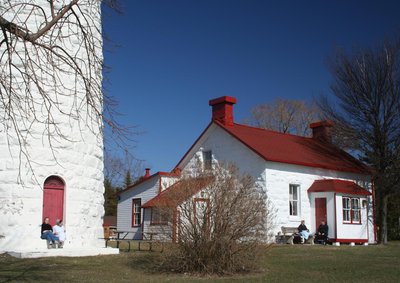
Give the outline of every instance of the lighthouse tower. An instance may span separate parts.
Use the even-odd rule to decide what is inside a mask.
[[[8,38],[14,42],[8,60],[12,60],[13,66],[10,73],[2,74],[6,70],[2,67],[1,76],[12,76],[11,85],[15,91],[9,95],[8,105],[0,102],[0,253],[6,252],[18,257],[67,256],[80,256],[118,253],[115,249],[104,248],[102,221],[104,213],[103,156],[103,129],[101,121],[102,103],[101,91],[102,71],[102,47],[100,1],[90,0],[81,0],[68,20],[59,22],[37,40],[44,45],[49,44],[58,46],[50,52],[16,38]],[[21,25],[32,31],[40,30],[43,23],[47,23],[71,1],[56,0],[52,8],[47,0],[34,0],[34,5],[25,5],[27,1],[15,0],[12,5],[0,8],[0,16],[11,22]],[[56,219],[63,219],[66,232],[66,240],[63,249],[47,249],[46,241],[41,239],[41,227],[44,217],[50,217],[50,224],[55,225]],[[31,73],[32,78],[37,77],[40,85],[27,79],[22,69]],[[26,57],[19,56],[24,52],[30,55],[31,64],[26,67]],[[86,34],[79,29],[79,25],[83,25]],[[0,61],[1,67],[10,62]],[[2,95],[7,94],[6,90],[0,88]],[[71,65],[71,54],[76,65]],[[13,109],[13,116],[9,115],[9,109]],[[43,62],[50,64],[43,69]],[[79,76],[75,70],[82,72]]]

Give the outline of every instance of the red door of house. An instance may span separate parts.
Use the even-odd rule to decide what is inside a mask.
[[[43,210],[43,220],[45,217],[49,217],[49,222],[51,225],[55,225],[57,219],[63,219],[64,203],[64,183],[60,178],[55,176],[50,176],[52,177],[47,178],[44,184]]]
[[[317,230],[322,220],[327,221],[327,213],[326,202],[326,198],[315,198],[315,210],[316,228]]]

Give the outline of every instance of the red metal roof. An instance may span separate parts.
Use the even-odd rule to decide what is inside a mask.
[[[212,178],[210,177],[203,178],[183,179],[174,184],[163,191],[159,194],[142,205],[143,208],[154,207],[172,207],[176,206],[189,198],[198,192],[206,187],[211,182]]]
[[[279,132],[238,124],[235,123],[233,126],[226,126],[216,120],[215,123],[244,144],[264,159],[269,161],[307,166],[347,172],[370,174],[369,167],[364,164],[349,154],[330,143],[309,137],[305,137],[288,134],[284,134]]]
[[[324,180],[318,180],[314,181],[314,182],[308,190],[309,194],[311,192],[332,192],[343,193],[353,195],[371,195],[371,193],[365,189],[359,186],[355,183],[351,181],[340,180],[334,179],[328,179]]]

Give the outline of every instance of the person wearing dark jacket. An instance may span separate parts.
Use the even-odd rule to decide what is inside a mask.
[[[305,224],[305,220],[301,220],[301,224],[298,227],[299,234],[301,238],[301,243],[303,243],[308,239],[310,234],[308,229]]]
[[[49,218],[47,217],[45,217],[44,221],[41,226],[41,239],[43,239],[47,240],[48,247],[49,249],[54,247],[55,248],[58,243],[59,240],[58,239],[53,233],[53,231],[52,227],[49,223]]]
[[[320,225],[319,226],[316,234],[316,238],[315,238],[317,242],[322,242],[320,243],[326,244],[326,242],[328,238],[328,229],[329,231],[328,225],[324,222],[326,221],[322,220]]]

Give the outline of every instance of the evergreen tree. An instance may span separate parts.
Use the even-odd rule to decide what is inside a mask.
[[[133,180],[132,182],[132,178],[130,170],[128,169],[126,172],[124,182],[124,187],[126,187],[132,184]]]
[[[105,178],[104,183],[105,188],[104,197],[105,203],[104,201],[105,216],[116,216],[117,214],[117,191],[115,187],[113,186],[111,181],[107,178]]]

